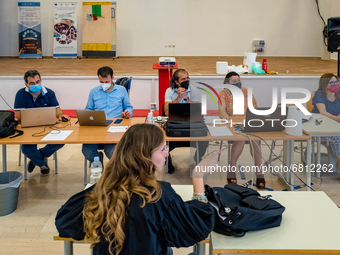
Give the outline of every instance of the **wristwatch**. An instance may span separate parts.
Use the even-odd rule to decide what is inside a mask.
[[[185,98],[182,100],[187,101],[188,101],[188,98]]]

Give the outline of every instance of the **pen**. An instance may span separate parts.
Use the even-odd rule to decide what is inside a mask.
[[[78,119],[75,124],[76,124],[80,121]]]

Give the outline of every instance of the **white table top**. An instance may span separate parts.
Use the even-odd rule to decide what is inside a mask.
[[[340,243],[339,239],[340,223],[340,210],[324,192],[292,191],[287,192],[283,191],[260,191],[261,195],[266,195],[271,194],[273,198],[286,207],[280,227],[257,231],[249,231],[243,238],[230,237],[212,232],[211,236],[213,253],[220,254],[312,254],[340,254]]]
[[[312,118],[306,122],[302,124],[302,127],[305,133],[309,135],[331,135],[340,134],[340,123],[324,115],[318,114],[318,115],[322,117],[322,122],[320,125],[316,125],[315,118]]]

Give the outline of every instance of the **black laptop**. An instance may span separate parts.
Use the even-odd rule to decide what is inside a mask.
[[[255,115],[255,114],[251,112],[249,108],[247,110],[244,129],[245,132],[265,132],[282,131],[286,128],[282,125],[282,121],[286,119],[286,115],[281,115],[281,107],[277,107],[275,111],[273,113],[266,115]],[[267,107],[265,108],[255,108],[258,110],[267,110],[271,108]],[[288,108],[286,110],[286,114],[287,114]]]
[[[203,116],[201,112],[201,103],[169,103],[169,120],[176,121],[203,121]]]

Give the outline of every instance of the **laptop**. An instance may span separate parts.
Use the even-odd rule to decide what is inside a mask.
[[[281,124],[282,121],[286,119],[286,115],[281,115],[281,107],[277,107],[275,111],[273,113],[266,115],[255,115],[255,114],[251,112],[249,108],[247,110],[245,121],[245,125],[243,129],[246,132],[265,132],[282,131],[286,128]],[[266,108],[255,108],[258,110],[266,110],[271,109],[268,107],[264,107]],[[286,110],[286,114],[287,114],[288,108]]]
[[[81,126],[108,126],[114,120],[106,120],[106,116],[104,111],[94,110],[76,110],[76,112],[80,127]]]
[[[28,127],[46,125],[51,125],[56,123],[56,108],[54,107],[44,107],[40,108],[33,108],[21,109],[20,112],[21,126],[24,127]]]
[[[169,119],[167,120],[178,121],[190,121],[188,120],[195,121],[203,121],[203,116],[201,112],[201,103],[169,103]]]

